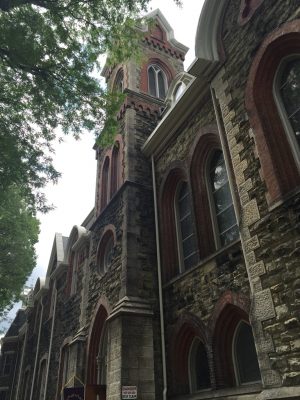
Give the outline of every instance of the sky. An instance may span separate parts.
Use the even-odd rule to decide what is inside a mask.
[[[36,246],[37,260],[37,265],[26,284],[33,287],[38,277],[44,277],[46,274],[55,233],[59,232],[68,237],[74,225],[80,225],[92,209],[94,204],[96,175],[96,162],[93,147],[95,139],[90,133],[84,133],[81,139],[77,141],[70,136],[65,138],[63,143],[57,143],[53,159],[56,169],[63,174],[57,185],[49,184],[44,191],[49,203],[54,205],[55,209],[45,215],[39,214],[38,217],[41,223],[40,228],[39,240]],[[204,0],[182,0],[182,8],[177,7],[173,0],[151,0],[149,12],[159,8],[173,29],[175,39],[190,48],[186,56],[185,69],[191,64],[194,59],[195,36],[200,13]],[[18,306],[11,312],[12,316]]]

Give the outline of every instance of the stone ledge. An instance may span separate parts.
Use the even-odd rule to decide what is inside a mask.
[[[133,314],[141,316],[152,316],[153,314],[152,308],[150,303],[147,301],[138,297],[131,297],[125,296],[116,304],[111,314],[107,319],[107,320],[111,320],[121,314]]]
[[[260,400],[270,400],[274,399],[278,400],[293,399],[300,399],[300,388],[299,386],[296,386],[292,387],[283,387],[271,389],[264,390],[258,395],[257,399]]]

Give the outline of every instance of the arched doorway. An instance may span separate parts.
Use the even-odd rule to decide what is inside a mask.
[[[87,361],[87,374],[85,394],[85,400],[106,400],[107,369],[107,359],[108,337],[108,329],[106,319],[107,321],[108,314],[105,308],[101,305],[99,308],[93,323],[93,326],[90,334]]]

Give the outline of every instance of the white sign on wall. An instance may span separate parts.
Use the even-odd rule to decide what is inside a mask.
[[[122,386],[122,400],[135,399],[137,399],[137,387],[135,386]]]

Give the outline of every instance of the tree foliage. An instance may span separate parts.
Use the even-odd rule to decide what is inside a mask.
[[[37,242],[39,230],[39,224],[32,211],[24,199],[22,191],[17,186],[11,186],[4,192],[0,192],[0,283],[0,316],[2,316],[5,309],[15,301],[19,299],[20,293],[27,278],[31,272],[35,265],[35,257],[34,244]]]
[[[140,38],[135,26],[135,19],[146,7],[150,0],[0,0],[0,215],[0,314],[6,305],[17,298],[22,286],[35,264],[34,246],[38,238],[38,223],[35,216],[37,211],[46,212],[49,208],[42,190],[49,180],[54,182],[60,177],[52,163],[52,144],[56,136],[56,128],[60,127],[64,133],[78,136],[83,129],[91,130],[98,136],[104,126],[108,136],[113,134],[116,124],[114,115],[120,101],[120,96],[107,93],[99,81],[101,55],[109,52],[111,63],[117,63],[131,57]]]
[[[115,122],[111,112],[105,114],[104,110],[114,109],[120,98],[109,95],[96,78],[100,68],[99,55],[109,52],[114,63],[130,57],[139,38],[135,26],[134,18],[146,7],[148,0],[90,0],[0,0],[0,83],[1,87],[0,102],[0,146],[1,150],[0,169],[0,188],[5,190],[12,184],[21,185],[31,205],[39,210],[46,211],[47,207],[41,190],[48,181],[56,181],[59,174],[52,165],[51,152],[56,129],[59,125],[65,133],[77,135],[84,129],[93,130],[97,136],[105,124],[110,132]]]

